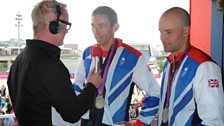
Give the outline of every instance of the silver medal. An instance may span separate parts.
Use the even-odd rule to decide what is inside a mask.
[[[162,119],[163,123],[166,123],[168,120],[168,108],[165,108],[163,111],[162,115]]]
[[[104,100],[103,96],[97,96],[96,98],[95,107],[99,109],[102,109],[103,108],[105,104],[105,100]]]

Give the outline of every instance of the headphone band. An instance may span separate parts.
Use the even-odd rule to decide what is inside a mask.
[[[59,4],[56,0],[52,0],[54,5],[55,5],[55,10],[57,18],[57,20],[58,22],[61,15],[60,2]]]
[[[53,3],[55,7],[55,11],[56,19],[55,21],[51,21],[49,25],[49,29],[52,34],[56,34],[60,32],[61,30],[60,19],[61,13],[60,2],[59,4],[56,0],[52,0]]]

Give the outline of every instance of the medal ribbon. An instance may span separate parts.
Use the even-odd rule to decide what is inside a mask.
[[[168,80],[168,82],[166,95],[165,108],[169,108],[170,101],[171,91],[172,84],[174,79],[176,75],[176,70],[177,72],[182,62],[187,54],[190,50],[191,49],[191,45],[185,50],[184,54],[183,54],[178,62],[174,61],[173,64],[174,62],[174,69],[172,63],[171,63],[169,72],[170,72],[169,76],[168,77],[169,82]],[[175,61],[175,56],[174,59]]]
[[[115,44],[113,45],[112,46],[107,57],[108,57],[108,61],[107,59],[105,60],[106,64],[105,69],[103,71],[103,76],[102,83],[98,89],[98,95],[101,96],[103,95],[103,91],[105,86],[107,76],[109,68],[109,67],[114,56],[117,48],[117,42],[115,39]]]

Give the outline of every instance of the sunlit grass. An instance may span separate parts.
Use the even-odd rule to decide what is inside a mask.
[[[68,59],[66,58],[71,59],[75,58],[75,59],[80,57],[80,55],[78,54],[61,54],[60,57],[62,59]]]

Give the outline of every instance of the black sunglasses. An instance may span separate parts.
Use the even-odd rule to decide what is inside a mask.
[[[71,23],[67,21],[61,20],[62,19],[58,20],[62,23],[67,25],[66,29],[69,30],[71,27],[72,23]]]

